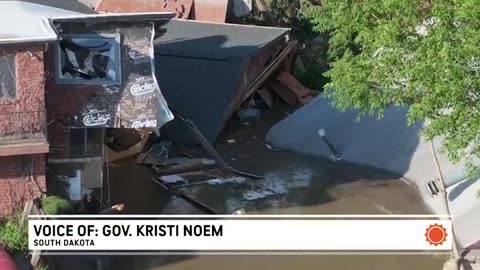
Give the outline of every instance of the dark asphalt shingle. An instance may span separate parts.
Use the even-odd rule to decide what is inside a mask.
[[[166,33],[154,42],[158,49],[156,54],[223,60],[230,60],[234,59],[241,60],[251,55],[272,41],[288,32],[288,29],[229,24],[211,23],[194,21],[172,20],[161,28],[166,29]]]
[[[214,143],[223,128],[223,119],[239,85],[243,62],[272,41],[284,36],[289,30],[281,29],[225,24],[207,23],[177,20],[172,20],[163,27],[168,31],[155,41],[155,52],[156,74],[162,92],[170,107],[191,119],[210,142]],[[167,127],[175,142],[186,143],[192,143],[196,142],[179,121],[174,119]]]
[[[238,64],[234,62],[214,61],[202,59],[184,58],[180,58],[169,56],[162,56],[156,55],[156,73],[160,88],[167,101],[169,107],[183,114],[194,122],[206,138],[213,143],[216,139],[222,128],[222,119],[226,109],[232,98],[235,87],[239,79],[241,68]],[[186,130],[180,121],[174,120],[166,126],[173,133],[175,142],[188,143],[195,143],[194,138]]]

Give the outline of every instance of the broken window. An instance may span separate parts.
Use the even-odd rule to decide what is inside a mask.
[[[0,55],[0,98],[16,98],[16,76],[15,59],[15,55]]]
[[[59,50],[58,68],[59,82],[63,83],[108,84],[119,84],[121,75],[120,48],[120,39],[118,36],[114,37],[94,36],[90,35],[81,35],[77,36],[65,36],[59,43],[58,52]]]
[[[70,130],[70,153],[71,157],[89,157],[102,156],[103,147],[104,129],[100,128],[75,128]]]

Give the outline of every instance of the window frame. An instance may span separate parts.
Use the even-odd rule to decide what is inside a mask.
[[[114,47],[116,51],[114,53],[117,61],[117,76],[116,80],[104,80],[94,79],[90,80],[86,79],[76,79],[62,78],[61,70],[62,68],[62,57],[61,55],[62,51],[60,47],[60,42],[56,42],[55,48],[56,52],[55,53],[55,79],[57,84],[66,85],[113,85],[117,86],[122,84],[122,43],[121,34],[65,34],[61,35],[61,39],[73,39],[77,38],[86,39],[112,39],[116,41],[117,46]]]
[[[69,128],[70,130],[68,153],[69,157],[74,158],[81,158],[96,157],[103,156],[104,147],[105,129],[106,128]],[[88,132],[94,130],[100,133],[102,138],[100,145],[101,149],[100,149],[99,153],[89,153],[88,148]],[[83,149],[81,154],[76,154],[72,152],[72,146],[75,142],[73,141],[72,130],[83,130]]]
[[[16,159],[16,170],[17,176],[26,177],[30,177],[34,176],[34,160],[33,156],[29,155],[25,155],[23,156],[17,156]]]
[[[0,51],[0,57],[11,57],[13,58],[13,62],[14,68],[13,67],[14,76],[13,80],[14,94],[13,96],[0,96],[0,100],[13,101],[17,99],[18,85],[18,71],[17,56],[17,52],[12,53],[8,53],[8,52],[2,54]]]

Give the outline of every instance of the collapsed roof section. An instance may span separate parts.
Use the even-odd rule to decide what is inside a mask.
[[[172,20],[162,27],[166,29],[166,33],[159,38],[155,40],[155,52],[156,74],[163,93],[171,108],[181,113],[194,122],[210,143],[214,143],[219,135],[225,123],[240,106],[252,84],[280,54],[287,46],[289,29],[203,22],[182,20]],[[185,132],[186,128],[180,121],[174,120],[167,126],[174,142],[195,144],[196,140]]]

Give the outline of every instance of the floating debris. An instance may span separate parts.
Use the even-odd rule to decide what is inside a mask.
[[[245,209],[241,208],[242,209],[239,209],[233,212],[232,215],[241,215],[246,214],[246,213]]]
[[[216,178],[215,179],[211,179],[206,181],[208,184],[212,185],[223,184],[224,181],[222,179]]]
[[[185,179],[182,177],[178,175],[164,175],[166,176],[162,176],[158,178],[163,182],[171,184],[174,183],[185,182]]]
[[[242,183],[246,181],[246,178],[242,177],[233,177],[224,179],[216,178],[205,181],[209,184],[212,185],[214,185],[228,183]]]
[[[267,190],[263,190],[259,192],[257,191],[247,191],[247,192],[243,194],[243,198],[250,201],[259,199],[264,198],[268,196],[275,195],[275,193]]]

